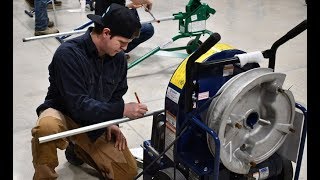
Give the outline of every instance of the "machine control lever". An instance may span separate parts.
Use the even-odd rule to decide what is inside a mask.
[[[189,58],[186,65],[186,72],[185,95],[185,102],[186,112],[188,112],[192,111],[193,105],[192,96],[194,89],[194,83],[193,83],[195,71],[196,71],[194,67],[195,62],[200,56],[204,54],[213,46],[220,41],[221,37],[220,34],[216,33],[211,34],[208,39],[202,44],[199,47]]]

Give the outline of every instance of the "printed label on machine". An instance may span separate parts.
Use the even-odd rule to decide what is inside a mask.
[[[180,93],[170,87],[168,87],[166,96],[171,100],[177,104],[178,104],[179,99],[180,95]]]
[[[165,148],[166,148],[175,140],[176,136],[176,117],[168,111],[166,111],[166,122],[165,139]],[[174,145],[173,144],[167,152],[166,151],[166,156],[172,160],[173,162],[173,149]]]
[[[268,167],[264,167],[264,168],[259,169],[260,175],[259,179],[260,177],[260,179],[264,179],[268,178],[269,174],[269,168]]]
[[[231,63],[230,65],[225,65],[223,71],[223,76],[226,76],[233,75],[234,67]]]
[[[193,32],[202,31],[206,29],[206,21],[204,20],[202,21],[196,21],[189,23],[188,28],[189,32]]]
[[[198,100],[201,100],[209,98],[209,91],[205,91],[207,92],[202,92],[198,94]]]
[[[198,19],[197,14],[195,14],[191,16],[191,21],[196,21]]]

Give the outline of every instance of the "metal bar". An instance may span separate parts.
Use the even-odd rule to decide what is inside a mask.
[[[154,160],[145,167],[143,169],[134,179],[135,180],[137,180],[140,176],[144,174],[147,169],[148,171],[150,167],[162,157],[163,157],[163,156],[171,147],[173,145],[177,142],[178,139],[180,139],[181,135],[188,129],[186,125],[179,134],[164,150],[157,158],[156,156]],[[161,166],[163,165],[161,164],[160,164]]]
[[[94,21],[90,21],[86,23],[77,28],[73,29],[76,30],[80,30],[85,28],[86,27],[90,26],[93,22]],[[69,37],[72,35],[68,35],[66,36],[62,36],[61,39],[64,39]]]
[[[162,21],[175,20],[175,17],[173,16],[168,16],[170,17],[165,17],[157,19],[150,20],[141,22],[141,24],[150,23],[156,22],[159,23]]]
[[[56,15],[56,11],[55,4],[53,0],[51,0],[51,2],[53,9],[54,17],[56,25],[58,25],[57,16]]]
[[[129,69],[133,67],[141,62],[147,58],[154,54],[161,49],[160,48],[159,46],[155,48],[146,54],[139,58],[135,60],[129,64],[128,65],[127,69]]]
[[[213,180],[218,180],[219,174],[220,156],[220,141],[218,135],[210,128],[204,124],[198,119],[194,116],[192,118],[192,122],[193,122],[212,136],[214,140],[215,144],[215,156],[214,161],[213,176]]]
[[[163,48],[167,46],[173,42],[181,36],[182,35],[178,35],[174,37],[170,40],[159,46],[158,46],[147,53],[145,54],[141,57],[135,60],[129,64],[128,65],[127,69],[131,69],[133,67],[146,59],[152,55],[159,51]]]
[[[274,71],[275,65],[276,51],[280,46],[301,33],[305,30],[307,29],[307,20],[304,20],[292,29],[279,39],[275,42],[273,44],[269,50],[269,63],[268,68],[272,68]]]
[[[72,31],[59,33],[44,35],[31,37],[27,38],[23,38],[23,42],[25,42],[29,41],[42,39],[55,37],[60,36],[62,36],[72,34],[77,34],[86,32],[86,28],[85,30]]]
[[[181,38],[185,38],[186,36],[180,34],[175,36],[172,39],[159,46],[158,46],[147,53],[145,54],[141,57],[128,64],[128,68],[126,69],[131,69],[133,67],[146,59],[157,52],[161,50],[168,51],[174,51],[179,50],[186,49],[187,46],[174,48],[164,48],[166,47],[170,44],[177,40]]]
[[[214,33],[208,37],[203,44],[200,45],[199,48],[190,55],[186,64],[185,83],[185,108],[185,112],[191,112],[193,109],[193,103],[192,94],[194,91],[194,85],[193,81],[196,74],[195,72],[196,70],[193,65],[194,65],[196,60],[202,55],[206,53],[210,48],[220,41],[221,37],[220,34],[216,33]]]
[[[27,38],[23,38],[23,42],[25,42],[29,41],[42,39],[55,37],[64,36],[75,34],[78,34],[83,33],[87,31],[86,29],[81,29],[83,30],[75,30],[67,32],[58,33],[45,35],[31,37]],[[161,21],[173,20],[174,18],[174,16],[170,16],[172,17],[166,17],[156,20],[152,20],[148,21],[140,22],[141,24],[150,23]],[[85,24],[81,27],[87,26],[91,23],[93,22],[89,22]]]
[[[122,119],[117,119],[100,123],[95,124],[79,128],[66,131],[50,135],[41,137],[39,139],[39,143],[43,143],[66,137],[67,137],[91,131],[103,128],[108,126],[122,123],[130,121],[134,121],[132,119],[126,118],[120,118]],[[150,113],[146,113],[142,118],[146,117],[151,116],[156,113],[161,113],[165,111],[163,110],[159,110]],[[140,119],[139,117],[138,119]],[[137,119],[133,119],[135,120]]]
[[[161,22],[157,20],[153,14],[154,13],[150,13],[152,12],[145,6],[147,5],[143,5],[143,6],[145,10],[146,11],[151,15],[153,19],[157,21],[158,23]]]
[[[300,171],[301,167],[303,153],[305,144],[305,140],[307,133],[307,112],[306,108],[305,108],[301,105],[297,103],[296,102],[295,107],[299,109],[303,112],[304,116],[303,128],[301,137],[300,141],[300,145],[298,153],[298,157],[295,170],[294,180],[298,180],[299,178]]]

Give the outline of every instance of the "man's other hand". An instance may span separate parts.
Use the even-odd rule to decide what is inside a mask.
[[[120,129],[117,125],[110,125],[112,126],[108,126],[107,129],[106,137],[108,141],[111,141],[112,139],[112,135],[114,136],[115,140],[115,148],[116,148],[120,151],[124,150],[125,148],[126,146],[127,148],[127,143],[126,139]]]

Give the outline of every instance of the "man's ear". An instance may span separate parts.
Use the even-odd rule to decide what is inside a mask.
[[[111,36],[110,32],[111,32],[109,28],[104,28],[103,31],[103,35],[105,36],[109,36],[107,35]]]

